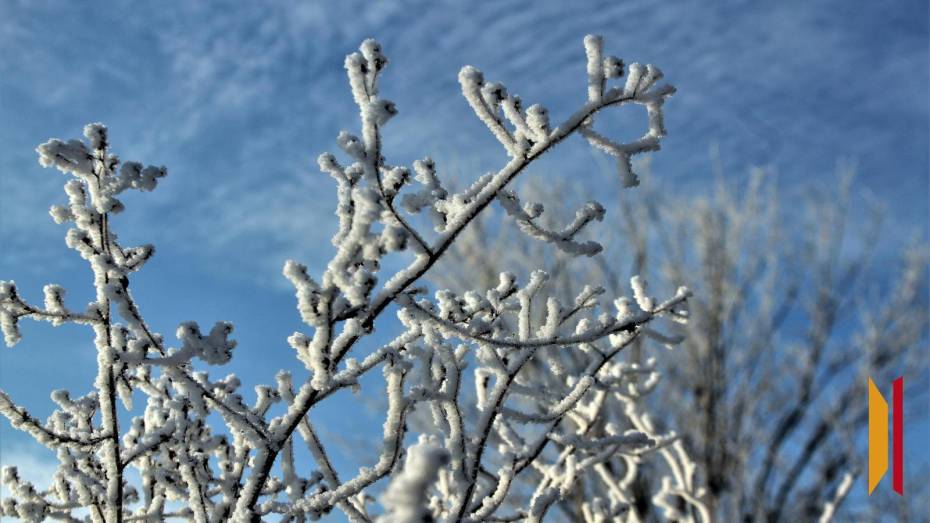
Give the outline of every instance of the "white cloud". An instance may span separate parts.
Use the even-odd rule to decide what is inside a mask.
[[[163,186],[128,211],[124,220],[143,231],[158,227],[183,231],[192,249],[215,266],[234,244],[246,242],[274,258],[303,251],[334,228],[331,210],[317,201],[326,181],[316,183],[315,155],[333,148],[337,131],[357,129],[356,110],[344,88],[342,57],[366,37],[380,38],[392,62],[386,73],[382,92],[398,104],[401,113],[386,130],[385,152],[390,161],[405,163],[436,151],[455,151],[464,157],[500,158],[461,100],[455,78],[459,66],[471,62],[531,102],[545,102],[556,119],[584,97],[582,37],[587,32],[604,32],[610,50],[626,58],[657,62],[680,89],[667,110],[670,135],[655,165],[663,179],[693,182],[708,177],[707,142],[719,140],[733,176],[742,176],[748,163],[778,165],[786,184],[830,173],[837,156],[860,157],[863,183],[887,199],[920,195],[916,201],[893,209],[908,224],[927,215],[925,157],[912,151],[926,151],[927,88],[925,31],[911,24],[893,38],[873,41],[874,29],[901,22],[901,16],[888,12],[823,18],[833,7],[821,4],[711,7],[699,1],[659,9],[649,2],[592,2],[567,10],[562,3],[510,1],[479,7],[457,3],[333,4],[274,2],[263,5],[190,3],[171,10],[118,1],[91,19],[101,30],[75,30],[85,7],[18,5],[0,25],[2,82],[31,102],[29,127],[66,138],[77,135],[86,119],[109,118],[122,157],[167,165],[171,174]],[[28,253],[36,231],[56,230],[33,219],[60,197],[30,180],[4,182],[0,236],[13,252]],[[16,137],[23,117],[11,106],[1,108],[0,135]],[[4,163],[4,178],[26,163]],[[6,142],[29,153],[36,143]],[[895,172],[896,184],[887,184],[887,171]]]

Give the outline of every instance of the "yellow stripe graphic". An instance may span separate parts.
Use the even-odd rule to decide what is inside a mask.
[[[869,426],[868,473],[868,493],[871,494],[886,472],[888,467],[888,404],[870,377],[868,383],[868,422]]]

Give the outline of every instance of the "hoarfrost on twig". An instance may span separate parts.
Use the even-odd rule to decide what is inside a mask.
[[[66,243],[91,265],[96,298],[82,313],[67,307],[63,287],[46,285],[42,307],[25,302],[12,282],[0,282],[0,323],[9,346],[19,341],[18,321],[27,318],[91,326],[98,356],[94,391],[76,399],[63,390],[52,395],[60,408],[44,423],[0,392],[0,413],[60,456],[55,491],[39,492],[9,468],[2,475],[14,496],[2,504],[2,514],[26,519],[69,518],[80,508],[94,521],[153,521],[176,517],[199,521],[252,521],[278,515],[285,521],[315,520],[337,509],[353,521],[414,521],[541,520],[551,508],[572,496],[580,477],[603,482],[605,495],[582,504],[587,521],[604,521],[628,510],[630,498],[603,464],[620,456],[633,466],[647,453],[662,452],[672,473],[663,488],[701,509],[691,463],[680,446],[669,452],[675,437],[655,431],[638,402],[656,380],[637,381],[644,369],[628,367],[616,357],[643,332],[673,344],[678,339],[650,327],[658,317],[674,316],[690,295],[685,288],[661,303],[647,296],[640,280],[632,282],[639,312],[622,300],[601,302],[604,289],[590,284],[567,306],[556,299],[547,274],[537,270],[526,282],[504,272],[495,287],[457,294],[443,290],[429,300],[420,284],[447,250],[489,205],[498,200],[526,233],[568,254],[592,256],[602,250],[598,242],[577,239],[604,218],[606,210],[597,201],[586,204],[559,230],[542,226],[542,206],[525,204],[507,187],[536,160],[576,132],[619,160],[624,187],[636,184],[628,161],[633,155],[657,149],[663,135],[661,105],[675,89],[658,85],[659,69],[602,56],[601,38],[586,37],[588,101],[559,124],[541,103],[524,108],[520,98],[469,65],[458,74],[463,96],[509,157],[502,166],[455,194],[444,188],[436,163],[427,156],[408,167],[388,164],[381,135],[399,109],[379,91],[379,80],[388,62],[378,42],[367,40],[343,63],[362,127],[357,135],[343,130],[336,140],[345,160],[327,152],[318,157],[319,168],[337,182],[335,253],[320,276],[312,279],[305,265],[288,260],[282,274],[294,285],[298,311],[308,333],[295,332],[286,340],[309,373],[301,382],[282,370],[271,384],[256,384],[256,402],[247,405],[235,374],[216,379],[202,365],[225,365],[234,355],[233,325],[219,320],[206,335],[195,322],[181,322],[175,334],[181,346],[172,348],[147,324],[129,288],[129,280],[155,252],[153,246],[122,247],[111,230],[110,216],[125,209],[118,196],[127,190],[153,191],[167,170],[120,160],[111,150],[106,126],[88,124],[82,140],[50,140],[37,148],[40,163],[74,176],[65,186],[69,203],[49,210],[56,223],[71,223]],[[308,416],[313,408],[343,388],[359,389],[363,375],[383,371],[387,407],[375,465],[344,478],[339,475]],[[597,113],[630,104],[646,106],[650,125],[642,138],[629,144],[612,141],[592,129]],[[382,347],[362,353],[380,316],[394,309],[404,331]],[[533,369],[551,359],[551,351],[570,353],[582,366],[554,369],[555,380],[544,386],[532,383]],[[414,431],[408,418],[422,410],[430,411],[433,425],[408,446]],[[602,410],[608,397],[623,403],[622,420],[606,420]],[[370,508],[372,486],[389,477],[379,510]],[[311,467],[294,462],[300,437],[315,461]],[[394,272],[382,260],[391,253],[402,253],[408,265]],[[426,212],[434,229],[422,230],[416,214]],[[474,366],[474,389],[462,376]],[[708,520],[698,509],[682,518]],[[527,490],[526,477],[540,481],[535,491]],[[138,471],[138,483],[124,474],[130,466]],[[635,428],[624,432],[614,425],[619,421]],[[144,406],[132,407],[137,396],[145,397]],[[223,426],[208,418],[215,412]]]

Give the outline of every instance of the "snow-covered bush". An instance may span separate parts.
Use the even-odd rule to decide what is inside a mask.
[[[663,299],[649,295],[644,280],[633,278],[634,299],[610,296],[590,281],[568,303],[558,300],[545,272],[535,271],[525,282],[504,271],[492,285],[458,294],[445,289],[427,297],[425,276],[483,211],[497,200],[530,236],[572,256],[597,254],[601,245],[578,237],[606,213],[597,202],[583,206],[565,227],[550,229],[542,225],[540,205],[526,204],[507,186],[536,160],[575,133],[615,158],[623,187],[637,184],[630,157],[657,149],[663,136],[662,105],[675,89],[662,83],[659,69],[604,56],[600,37],[586,37],[587,101],[560,125],[551,125],[544,106],[524,104],[473,67],[463,67],[458,78],[466,101],[503,147],[507,159],[498,172],[482,176],[460,193],[447,191],[429,157],[414,163],[412,171],[386,162],[380,133],[398,109],[378,93],[378,78],[388,61],[372,39],[345,60],[351,92],[360,110],[361,135],[342,132],[336,139],[348,162],[324,153],[318,166],[338,183],[336,250],[323,275],[313,279],[304,265],[290,260],[282,271],[296,290],[298,309],[308,329],[286,338],[305,370],[284,370],[257,387],[255,403],[245,403],[237,377],[213,378],[207,366],[227,364],[236,348],[231,324],[220,322],[205,332],[194,322],[180,323],[174,345],[148,326],[129,288],[129,278],[153,256],[153,246],[124,247],[111,229],[111,216],[125,210],[118,196],[126,189],[153,190],[166,169],[121,161],[110,151],[106,126],[87,125],[84,140],[52,140],[38,147],[40,163],[74,176],[65,186],[70,203],[50,209],[55,222],[72,224],[66,243],[90,263],[97,299],[80,310],[66,304],[62,287],[46,286],[44,305],[27,303],[11,281],[0,285],[0,313],[7,345],[19,341],[18,323],[25,318],[83,325],[94,331],[98,371],[92,390],[79,396],[60,389],[50,395],[59,408],[46,420],[39,420],[0,391],[0,411],[11,423],[57,453],[60,464],[48,491],[40,491],[8,467],[2,477],[14,496],[2,501],[3,514],[31,521],[80,518],[106,522],[183,518],[198,521],[308,520],[340,510],[352,521],[540,521],[558,500],[580,496],[584,521],[624,520],[630,512],[631,485],[645,459],[665,472],[651,499],[673,520],[709,521],[693,465],[674,433],[658,433],[640,399],[657,384],[658,372],[650,362],[632,365],[617,357],[643,334],[673,345],[681,336],[658,332],[688,320],[684,286]],[[380,456],[375,465],[340,479],[307,413],[342,389],[359,388],[362,375],[383,372],[387,402],[383,432],[370,437]],[[622,144],[593,130],[595,116],[604,110],[633,104],[645,106],[649,127],[639,140]],[[395,313],[403,333],[388,341],[374,336],[375,323],[386,312]],[[295,445],[306,445],[315,462],[295,461]],[[408,418],[425,411],[432,415],[418,432]],[[532,490],[514,486],[528,473],[540,478]],[[392,253],[407,266],[390,272],[383,259]],[[536,383],[534,369],[548,366],[552,379]],[[133,392],[148,398],[143,408],[132,409]],[[557,363],[565,354],[580,364],[571,368]],[[129,467],[135,469],[139,482],[127,480]],[[207,419],[219,415],[225,428]],[[433,231],[418,225],[429,220]]]

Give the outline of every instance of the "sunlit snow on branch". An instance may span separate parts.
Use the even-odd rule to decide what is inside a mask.
[[[650,297],[643,279],[633,279],[634,300],[609,295],[593,281],[571,302],[560,302],[545,271],[534,272],[526,282],[504,272],[496,285],[459,294],[440,289],[430,298],[425,286],[431,269],[484,210],[497,201],[529,236],[572,256],[598,254],[602,244],[580,236],[593,234],[608,210],[593,200],[580,208],[571,220],[554,230],[541,224],[542,205],[525,203],[509,186],[530,164],[576,133],[617,159],[623,187],[635,186],[630,157],[657,149],[663,136],[662,105],[675,89],[659,84],[660,70],[603,55],[600,37],[586,37],[587,101],[560,123],[538,102],[527,107],[501,83],[487,81],[476,67],[463,67],[458,77],[465,100],[503,148],[506,158],[498,171],[482,175],[458,193],[443,185],[440,166],[427,156],[408,167],[388,163],[381,134],[399,109],[379,92],[379,80],[388,62],[378,42],[367,40],[343,62],[361,123],[358,132],[342,131],[335,140],[342,154],[323,153],[318,168],[337,182],[335,252],[322,274],[311,276],[306,265],[288,260],[282,274],[294,285],[298,312],[306,327],[285,337],[303,368],[298,374],[284,371],[255,386],[255,403],[247,403],[235,374],[216,378],[210,372],[249,347],[236,348],[231,324],[219,320],[207,333],[196,322],[180,322],[176,346],[151,330],[129,288],[130,277],[154,254],[153,246],[123,247],[111,229],[110,216],[125,209],[118,197],[126,189],[153,190],[166,169],[121,160],[111,152],[108,131],[101,123],[86,126],[83,140],[51,140],[38,147],[40,163],[74,176],[65,186],[69,204],[51,207],[55,223],[72,224],[66,243],[92,266],[96,299],[82,308],[66,302],[64,288],[48,285],[42,306],[25,301],[12,281],[0,284],[0,320],[8,346],[20,341],[19,322],[24,318],[85,325],[94,333],[98,373],[92,391],[80,397],[61,390],[51,394],[59,408],[47,421],[39,420],[0,392],[0,411],[14,425],[57,453],[60,464],[50,491],[38,491],[8,468],[2,476],[13,495],[2,503],[3,514],[31,521],[84,517],[96,522],[151,521],[180,518],[196,521],[316,520],[338,510],[352,521],[540,521],[558,501],[583,494],[578,478],[602,483],[601,495],[583,501],[584,521],[610,521],[630,515],[631,480],[650,455],[668,471],[654,501],[675,521],[710,521],[695,479],[695,467],[674,433],[656,429],[639,400],[656,386],[660,373],[651,365],[633,366],[617,357],[643,333],[672,346],[682,338],[657,319],[687,320],[687,288],[665,298]],[[358,391],[368,373],[381,373],[387,405],[382,432],[370,438],[378,458],[374,465],[340,477],[307,414],[342,388]],[[594,130],[595,115],[606,109],[620,110],[629,103],[647,107],[649,127],[634,143],[617,142]],[[395,315],[403,331],[381,347],[371,346],[376,322],[389,310]],[[314,463],[295,462],[296,445],[306,445]],[[534,370],[551,363],[551,379],[536,383]],[[556,365],[553,353],[570,354],[578,366]],[[410,422],[413,414],[430,412],[427,426]],[[399,271],[383,261],[390,254],[406,263]],[[626,465],[621,471],[604,464],[619,455]],[[528,491],[520,477],[536,477],[538,487]],[[608,397],[624,408],[605,412]],[[214,413],[225,423],[221,430],[207,418]],[[128,480],[130,466],[141,480]]]

